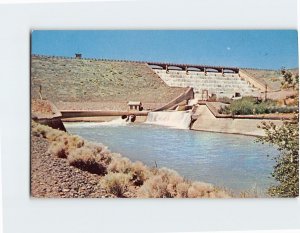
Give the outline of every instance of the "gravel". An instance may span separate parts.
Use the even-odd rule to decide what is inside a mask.
[[[40,137],[32,136],[31,159],[31,195],[38,198],[43,197],[48,198],[46,197],[79,198],[92,197],[103,198],[114,197],[114,195],[107,193],[101,186],[99,182],[101,178],[99,175],[89,173],[69,165],[67,160],[55,157],[46,152],[49,144],[47,140]]]

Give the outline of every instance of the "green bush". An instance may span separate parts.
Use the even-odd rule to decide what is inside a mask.
[[[298,118],[296,118],[292,121],[285,121],[282,126],[276,126],[273,122],[269,123],[263,122],[262,126],[258,127],[265,130],[266,135],[257,140],[263,143],[269,143],[277,146],[280,153],[279,155],[273,157],[275,163],[272,174],[271,174],[278,183],[278,184],[269,187],[268,192],[269,196],[280,197],[298,197],[299,193],[299,127]]]
[[[231,103],[230,108],[230,112],[234,115],[248,115],[253,114],[254,107],[254,103],[252,101],[242,98],[244,99],[238,100],[237,100]]]
[[[219,109],[219,113],[223,114],[242,115],[262,114],[277,113],[297,113],[298,111],[298,107],[296,106],[287,106],[283,107],[277,106],[275,101],[272,100],[262,101],[252,97],[242,97],[244,98],[238,100],[234,100],[231,104],[226,106]]]
[[[274,106],[269,109],[270,113],[298,113],[298,107],[296,106],[290,106],[282,107],[278,106]]]

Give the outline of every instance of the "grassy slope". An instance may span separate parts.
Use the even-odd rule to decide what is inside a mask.
[[[62,101],[67,102],[103,102],[107,101],[124,102],[131,100],[138,100],[144,102],[164,103],[169,101],[176,97],[181,93],[187,89],[183,88],[173,88],[169,87],[157,76],[153,72],[146,64],[123,62],[101,61],[77,59],[70,59],[43,57],[32,57],[31,75],[32,91],[32,98],[38,98],[39,85],[42,85],[42,93],[43,97],[54,102]]]

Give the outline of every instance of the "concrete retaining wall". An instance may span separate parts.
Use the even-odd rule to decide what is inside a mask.
[[[31,119],[41,124],[46,125],[55,129],[60,129],[58,130],[66,131],[61,119],[62,115],[60,111],[58,109],[51,101],[45,100],[39,100],[45,103],[43,104],[50,106],[52,112],[51,114],[49,113],[31,112]]]
[[[251,75],[245,71],[241,69],[240,68],[239,74],[241,78],[248,82],[253,86],[257,88],[262,92],[266,91],[265,90],[265,83],[259,80]],[[272,89],[268,87],[268,91],[272,91]]]
[[[107,122],[121,118],[121,116],[98,116],[94,117],[83,117],[65,118],[64,117],[63,122]],[[147,117],[148,116],[136,116],[135,124],[136,123],[141,123],[146,121]]]
[[[257,128],[257,127],[263,121],[269,122],[270,121],[277,125],[282,125],[282,120],[273,120],[251,119],[244,119],[222,118],[216,118],[206,105],[199,105],[195,114],[199,116],[190,129],[194,130],[198,130],[224,133],[239,134],[255,136],[261,136],[265,135],[264,130]]]
[[[156,109],[152,110],[155,111],[160,111],[167,110],[173,107],[174,107],[174,105],[178,104],[183,101],[185,100],[189,100],[194,98],[194,95],[193,88],[189,88],[187,91],[171,101],[165,105]]]
[[[61,110],[62,118],[68,118],[83,117],[87,117],[106,116],[116,116],[129,115],[133,114],[137,116],[145,116],[149,113],[146,111],[104,111],[82,110]]]
[[[59,118],[45,119],[35,119],[35,121],[41,124],[46,125],[52,128],[62,130],[62,131],[66,131],[65,126],[64,126],[62,121],[60,117]]]

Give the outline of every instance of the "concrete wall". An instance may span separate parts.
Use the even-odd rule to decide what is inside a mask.
[[[88,117],[107,116],[115,116],[130,115],[143,116],[147,116],[148,112],[146,111],[104,111],[82,110],[63,110],[61,111],[62,115],[62,118],[69,118],[84,117]]]
[[[31,109],[31,119],[41,124],[46,125],[55,129],[60,129],[58,130],[66,131],[61,119],[62,115],[60,111],[58,109],[51,101],[45,100],[38,100],[41,101],[47,106],[47,105],[50,106],[52,112],[51,113],[47,112],[45,113],[37,112],[33,112],[33,110],[34,108]]]
[[[189,100],[194,98],[194,93],[193,88],[189,88],[187,91],[176,98],[170,101],[170,102],[163,106],[153,110],[154,111],[161,111],[169,109],[173,107],[181,102],[185,100]]]
[[[216,118],[208,108],[206,105],[199,105],[195,114],[199,116],[190,129],[194,130],[198,130],[214,132],[226,133],[239,134],[255,136],[261,136],[265,135],[263,130],[256,127],[263,121],[269,122],[270,121],[278,125],[282,125],[282,120],[272,120],[250,119],[244,119],[222,118]]]
[[[257,88],[262,92],[266,91],[265,90],[265,83],[262,82],[257,79],[245,71],[241,69],[240,69],[239,73],[241,78],[248,82],[252,85]],[[272,91],[272,89],[271,88],[267,88],[270,89],[267,91]]]
[[[107,122],[121,118],[121,116],[98,116],[94,117],[81,117],[65,118],[64,117],[63,122]],[[136,123],[141,123],[146,121],[147,117],[148,116],[136,116],[135,124]]]
[[[65,127],[60,117],[59,118],[45,119],[35,119],[35,121],[41,124],[46,125],[52,128],[57,129],[64,131],[66,131]]]

